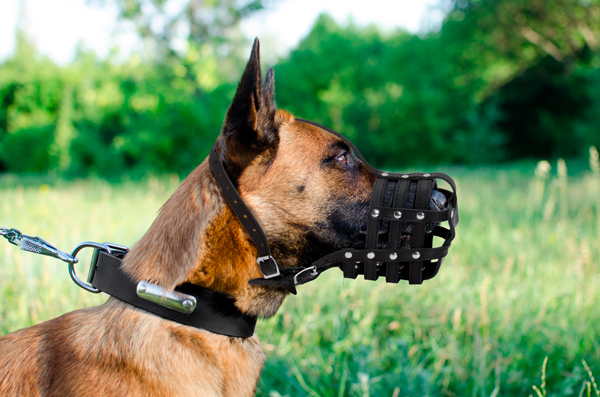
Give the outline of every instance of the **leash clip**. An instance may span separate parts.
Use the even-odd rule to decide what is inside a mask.
[[[26,235],[21,232],[17,229],[0,228],[0,235],[6,238],[8,242],[19,247],[21,250],[51,257],[61,260],[70,264],[77,263],[78,259],[73,256],[61,251],[51,244],[39,237]]]
[[[280,270],[279,265],[275,259],[270,255],[259,257],[258,257],[256,261],[259,266],[261,266],[261,263],[264,262],[268,260],[272,260],[272,261],[275,265],[276,272],[268,275],[263,273],[263,277],[264,279],[268,279],[279,276],[280,274]],[[261,270],[262,272],[262,267]]]

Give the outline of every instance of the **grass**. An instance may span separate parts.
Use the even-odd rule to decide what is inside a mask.
[[[259,323],[257,329],[269,358],[259,385],[260,396],[600,396],[596,378],[600,372],[600,183],[600,171],[583,170],[569,176],[564,161],[548,169],[549,164],[524,164],[494,168],[445,169],[458,183],[461,220],[458,235],[439,274],[421,286],[344,279],[336,269],[324,274],[316,281],[300,287],[298,296],[288,298],[276,317]],[[0,226],[20,228],[26,234],[38,235],[67,251],[83,240],[116,242],[130,246],[145,232],[160,207],[179,183],[175,177],[112,185],[96,180],[41,185],[17,178],[0,182]],[[64,263],[27,253],[5,243],[0,243],[0,334],[37,323],[74,309],[102,303],[106,297],[86,293],[71,283]]]

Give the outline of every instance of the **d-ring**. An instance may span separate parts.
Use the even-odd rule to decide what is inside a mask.
[[[103,244],[94,242],[83,242],[76,246],[71,255],[74,259],[77,256],[78,252],[85,248],[89,247],[104,251],[112,255],[112,250],[107,244]],[[74,265],[73,263],[68,263],[69,274],[74,283],[83,289],[89,292],[94,293],[100,293],[101,291],[79,279],[75,272]]]

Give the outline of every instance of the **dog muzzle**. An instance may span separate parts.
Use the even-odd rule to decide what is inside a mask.
[[[391,173],[378,170],[371,166],[348,139],[335,131],[311,121],[296,119],[296,120],[317,126],[334,134],[348,144],[367,168],[377,176],[371,197],[366,234],[365,249],[359,250],[350,248],[338,250],[319,259],[308,267],[284,268],[272,257],[268,242],[260,225],[242,200],[226,172],[216,143],[211,151],[209,160],[214,175],[232,209],[253,240],[259,255],[257,261],[263,274],[263,278],[251,280],[249,284],[282,287],[296,295],[296,286],[314,280],[324,271],[336,267],[342,270],[345,278],[355,278],[362,273],[365,280],[376,280],[382,276],[390,283],[397,283],[401,280],[408,280],[410,284],[419,284],[437,274],[455,236],[455,228],[459,221],[455,183],[448,175],[441,173]],[[447,182],[451,190],[438,187],[438,180]]]

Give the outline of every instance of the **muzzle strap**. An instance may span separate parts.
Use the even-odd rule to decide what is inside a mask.
[[[406,179],[401,179],[397,181],[394,197],[393,207],[398,208],[405,207],[410,181]],[[390,248],[395,249],[400,247],[401,230],[402,222],[391,222],[390,239]],[[382,208],[380,211],[380,218],[388,220],[396,219],[393,214],[400,210],[390,210]],[[404,209],[405,214],[408,212]]]
[[[429,199],[431,195],[433,181],[425,179],[421,179],[417,181],[417,190],[415,198],[415,208],[420,209],[424,209],[428,208]],[[411,247],[418,248],[425,248],[425,242],[426,228],[427,224],[424,222],[414,222],[412,228],[412,238]],[[424,263],[419,261],[413,261],[409,263],[409,275],[408,279],[410,284],[422,284],[423,280],[422,276],[423,266]]]
[[[371,216],[368,221],[367,227],[366,244],[366,249],[376,249],[379,242],[380,218]],[[371,203],[379,207],[382,205],[387,183],[385,179],[378,178],[375,183],[371,199]],[[364,264],[364,276],[366,280],[377,280],[377,263],[373,262],[369,262]]]
[[[240,196],[227,174],[225,170],[223,162],[220,156],[217,143],[211,150],[209,157],[209,161],[212,172],[220,187],[227,201],[241,223],[244,227],[256,246],[258,253],[257,263],[266,279],[280,275],[280,266],[271,255],[271,251],[266,237],[262,229],[257,221]]]

